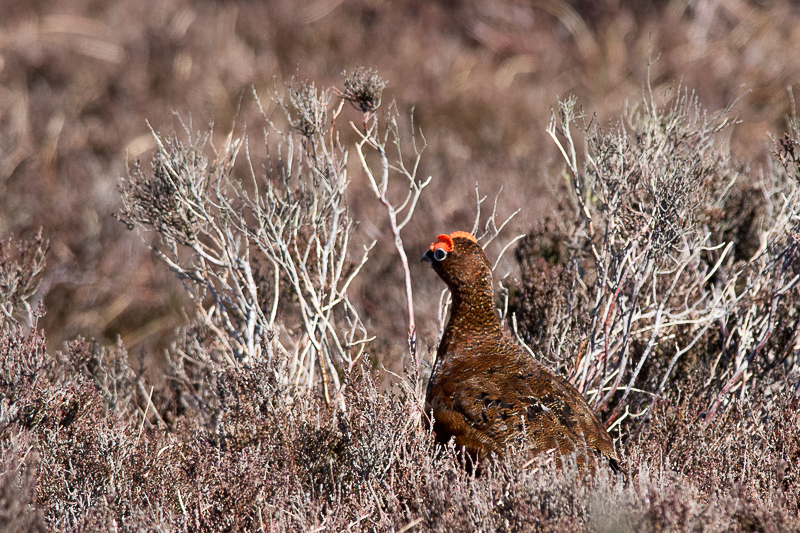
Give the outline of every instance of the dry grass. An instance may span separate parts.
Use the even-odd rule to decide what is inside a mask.
[[[438,230],[470,226],[474,213],[473,187],[480,180],[483,193],[493,197],[502,185],[501,207],[507,212],[523,207],[515,226],[525,232],[552,209],[546,170],[559,159],[545,132],[556,98],[574,94],[604,122],[617,118],[627,102],[641,99],[649,61],[655,58],[650,75],[656,95],[680,82],[696,91],[705,108],[715,112],[740,99],[734,111],[743,123],[728,131],[736,154],[745,161],[764,162],[764,134],[781,131],[791,106],[785,87],[797,83],[800,71],[796,55],[786,52],[798,48],[798,9],[789,2],[586,2],[397,2],[379,7],[368,2],[250,3],[117,2],[103,7],[81,0],[52,3],[5,2],[0,27],[2,66],[0,73],[0,233],[30,235],[43,226],[52,247],[42,293],[49,311],[43,320],[54,347],[81,333],[112,345],[121,334],[127,346],[152,350],[167,344],[176,324],[183,322],[181,288],[110,215],[118,209],[117,180],[129,162],[155,149],[145,121],[166,135],[180,127],[172,110],[201,127],[214,120],[218,134],[226,134],[235,120],[261,130],[260,112],[247,102],[253,85],[263,97],[277,79],[279,86],[294,77],[315,80],[320,86],[339,85],[340,73],[358,65],[377,66],[388,83],[382,99],[397,99],[405,116],[412,106],[429,142],[420,175],[437,177],[419,206],[429,215],[409,225],[408,248],[421,249]],[[389,226],[364,187],[350,192],[365,242],[378,238],[373,277],[383,281],[360,288],[365,308],[375,301],[401,301],[402,276],[391,243],[383,241]],[[432,335],[435,304],[418,301],[421,334]],[[379,319],[389,342],[403,344],[407,332],[391,320]],[[435,280],[415,279],[417,293],[436,289]],[[354,118],[349,105],[344,119]]]
[[[520,2],[512,1],[247,3],[116,2],[106,5],[71,0],[48,4],[0,2],[0,236],[0,525],[5,530],[118,530],[643,531],[688,530],[800,531],[800,402],[800,243],[798,239],[800,140],[789,85],[800,80],[798,10],[791,2]],[[494,239],[501,219],[522,208],[504,231],[527,234],[498,266],[509,322],[542,359],[572,378],[602,413],[626,462],[627,478],[583,480],[518,451],[476,479],[464,472],[455,450],[437,448],[421,423],[419,390],[440,328],[439,285],[414,259],[441,230],[479,228],[495,258],[511,237]],[[268,232],[288,211],[298,214],[287,232]],[[494,205],[476,216],[475,185]],[[410,201],[417,212],[404,219]]]
[[[789,393],[767,400],[761,390],[725,412],[711,428],[702,428],[694,400],[682,395],[690,386],[677,386],[654,411],[651,424],[623,447],[629,467],[628,482],[603,476],[587,483],[575,478],[575,469],[554,470],[551,464],[533,465],[524,452],[512,453],[506,462],[488,469],[479,479],[465,473],[453,449],[436,449],[431,436],[409,421],[416,404],[398,388],[382,394],[369,371],[360,369],[345,378],[347,413],[325,406],[323,397],[301,397],[290,403],[265,366],[213,371],[207,367],[174,369],[170,388],[143,394],[123,349],[106,350],[80,340],[55,365],[47,364],[43,348],[21,334],[4,338],[4,377],[27,366],[26,384],[3,385],[6,393],[14,390],[16,410],[3,412],[2,519],[4,528],[96,531],[153,529],[305,531],[316,528],[331,530],[398,531],[411,524],[414,531],[585,531],[638,531],[691,530],[798,531],[798,406]]]

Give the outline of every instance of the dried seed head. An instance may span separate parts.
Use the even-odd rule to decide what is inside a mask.
[[[353,106],[365,113],[373,112],[380,106],[382,93],[386,86],[386,82],[380,77],[375,69],[364,69],[357,67],[349,76],[345,70],[344,74],[344,89],[342,96],[345,100],[350,101]]]
[[[290,102],[289,109],[291,125],[295,131],[306,138],[310,138],[316,134],[325,132],[329,99],[327,91],[318,92],[314,84],[302,83],[298,88],[292,87],[289,92]]]

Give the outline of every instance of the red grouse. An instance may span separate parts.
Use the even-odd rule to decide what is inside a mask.
[[[453,437],[458,448],[463,448],[477,465],[491,453],[501,456],[507,444],[524,438],[535,453],[553,451],[559,465],[563,456],[575,453],[579,469],[593,471],[597,461],[618,470],[618,460],[612,440],[583,397],[568,381],[550,371],[519,347],[502,325],[495,311],[491,266],[475,237],[468,232],[455,232],[450,235],[440,235],[423,257],[448,286],[452,296],[452,311],[441,340],[426,394],[426,412],[433,415],[433,428],[438,442],[446,443]]]

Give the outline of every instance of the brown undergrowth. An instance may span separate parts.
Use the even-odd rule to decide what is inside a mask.
[[[582,479],[567,459],[564,470],[518,449],[476,477],[466,472],[454,447],[437,447],[421,420],[420,395],[426,350],[384,388],[388,370],[374,368],[372,325],[348,295],[371,250],[354,248],[349,238],[357,226],[340,187],[349,187],[335,123],[342,103],[326,99],[333,93],[308,84],[287,86],[286,121],[270,120],[272,156],[260,165],[236,157],[247,138],[215,148],[189,128],[188,139],[153,137],[160,146],[150,170],[135,165],[123,180],[121,219],[131,226],[156,232],[155,253],[182,281],[195,306],[192,320],[162,354],[158,373],[145,372],[144,355],[78,338],[51,356],[29,300],[39,281],[46,243],[36,237],[0,257],[2,272],[14,273],[20,298],[7,297],[0,341],[0,522],[6,530],[106,531],[110,530],[267,531],[654,531],[677,530],[799,531],[800,471],[798,319],[800,304],[798,127],[793,118],[756,182],[724,147],[725,117],[708,116],[688,93],[661,105],[651,97],[630,109],[618,126],[602,127],[581,115],[572,99],[559,104],[549,131],[565,157],[561,208],[549,222],[527,236],[516,249],[521,281],[506,278],[508,321],[541,358],[572,379],[602,413],[624,461],[625,476]],[[361,169],[372,176],[375,196],[391,219],[401,258],[404,209],[415,204],[423,182],[414,173],[425,143],[408,140],[392,104],[378,110],[377,99],[351,127],[358,132]],[[493,210],[475,230],[484,243],[502,234],[503,224]],[[378,86],[372,72],[347,77]],[[236,164],[249,170],[240,181]],[[415,350],[410,327],[408,351]]]
[[[537,464],[522,451],[510,453],[507,462],[490,467],[476,479],[460,467],[455,449],[436,449],[432,437],[410,422],[415,404],[398,388],[381,393],[369,368],[358,369],[346,379],[347,413],[329,408],[321,396],[307,396],[288,403],[263,366],[222,370],[203,369],[203,378],[175,374],[169,393],[141,395],[124,349],[106,350],[81,340],[55,363],[50,365],[38,339],[15,333],[5,335],[3,376],[25,374],[13,384],[4,383],[4,393],[15,391],[14,411],[4,410],[2,424],[2,521],[5,530],[75,530],[90,531],[160,529],[200,531],[232,530],[400,530],[410,524],[415,531],[586,531],[656,531],[673,530],[798,531],[798,405],[788,390],[766,400],[762,391],[754,392],[746,405],[733,405],[711,426],[704,429],[697,402],[688,396],[691,383],[679,384],[653,410],[651,422],[624,445],[629,480],[611,479],[606,472],[593,482],[581,483],[572,467],[559,472],[549,464]],[[180,411],[181,395],[205,398],[201,408]],[[165,422],[154,421],[154,410]]]

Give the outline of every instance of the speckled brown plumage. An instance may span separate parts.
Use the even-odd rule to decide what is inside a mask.
[[[520,348],[502,325],[495,311],[491,268],[482,249],[471,234],[457,231],[449,236],[442,234],[423,257],[446,283],[452,293],[452,311],[440,344],[426,394],[426,412],[434,414],[433,429],[439,442],[447,442],[453,437],[458,448],[463,447],[475,462],[479,462],[492,452],[500,456],[511,441],[525,439],[534,452],[554,451],[559,465],[561,457],[577,452],[576,458],[579,468],[594,470],[594,462],[606,463],[616,470],[619,463],[612,440],[581,394],[565,379],[551,372]]]

